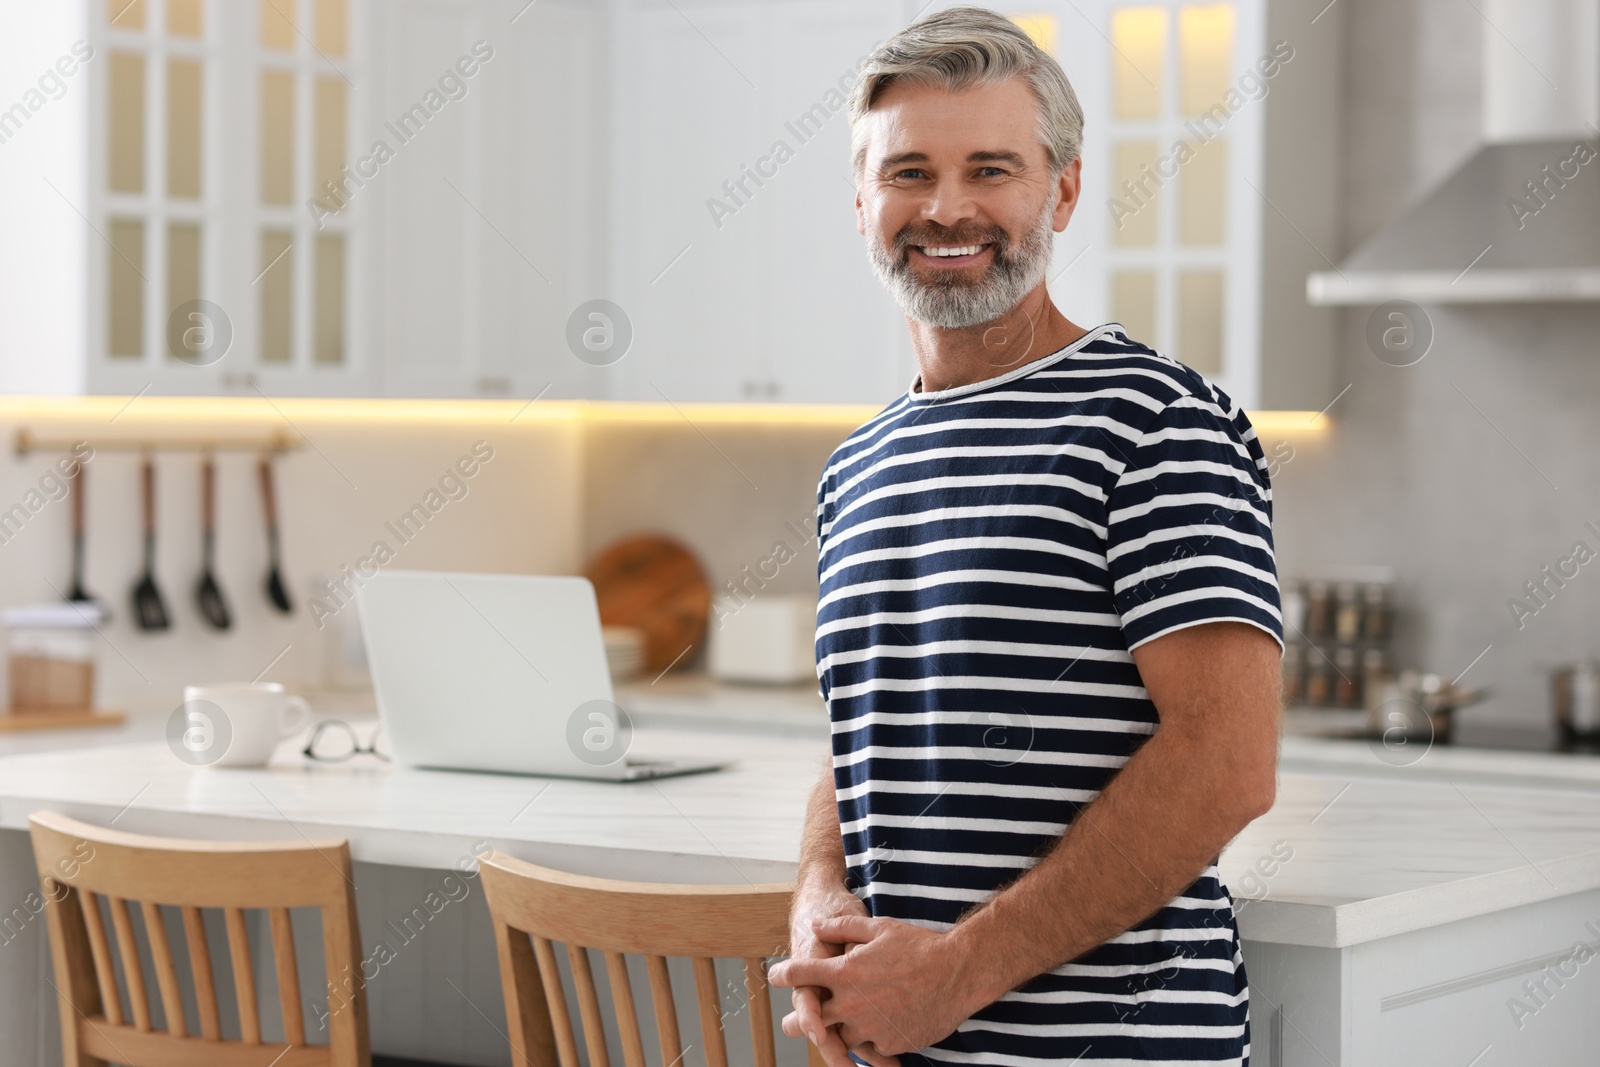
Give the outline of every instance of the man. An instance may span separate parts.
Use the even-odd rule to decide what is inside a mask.
[[[1214,865],[1223,846],[1274,801],[1281,632],[1265,457],[1243,412],[1197,373],[1137,342],[1115,323],[1087,331],[1064,318],[1044,288],[1054,233],[1065,228],[1079,199],[1082,114],[1061,68],[1002,16],[961,7],[929,16],[884,43],[870,58],[850,101],[859,226],[875,271],[904,308],[920,373],[908,391],[838,447],[819,481],[818,676],[832,722],[831,767],[810,798],[792,924],[791,959],[773,967],[772,982],[796,990],[784,1031],[809,1036],[830,1064],[1248,1062],[1248,991],[1230,899]]]

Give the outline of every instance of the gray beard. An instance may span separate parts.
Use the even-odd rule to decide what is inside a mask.
[[[911,319],[945,329],[965,329],[992,322],[1016,308],[1022,298],[1043,280],[1053,257],[1053,206],[1048,199],[1034,226],[1011,251],[1009,236],[997,228],[989,241],[964,241],[951,243],[993,243],[994,259],[983,277],[972,282],[952,272],[929,281],[917,277],[909,261],[910,240],[899,237],[892,255],[871,232],[866,239],[869,260],[876,276]]]

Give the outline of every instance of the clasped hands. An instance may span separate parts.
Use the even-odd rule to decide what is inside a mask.
[[[965,965],[968,957],[951,935],[895,919],[868,916],[857,898],[847,892],[797,907],[791,931],[790,958],[771,967],[770,984],[793,989],[794,1010],[781,1020],[785,1035],[810,1039],[831,1067],[854,1067],[847,1052],[853,1050],[874,1067],[899,1067],[898,1055],[925,1047],[946,1037],[988,1001],[977,996]]]

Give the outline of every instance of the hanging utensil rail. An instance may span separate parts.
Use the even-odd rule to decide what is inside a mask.
[[[87,443],[96,451],[145,452],[168,451],[235,451],[279,453],[301,449],[305,444],[304,438],[281,432],[252,436],[215,436],[197,435],[186,438],[146,437],[136,436],[99,438],[86,437],[74,438],[37,437],[25,429],[19,429],[15,436],[14,451],[18,457],[41,451],[58,452],[71,451],[79,445]]]

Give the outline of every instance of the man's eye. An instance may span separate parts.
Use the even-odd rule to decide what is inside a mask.
[[[1001,168],[993,166],[980,168],[981,176],[1000,176],[1006,172]]]
[[[907,168],[897,172],[892,176],[896,179],[907,177],[921,177],[924,173],[920,169],[914,168]]]

